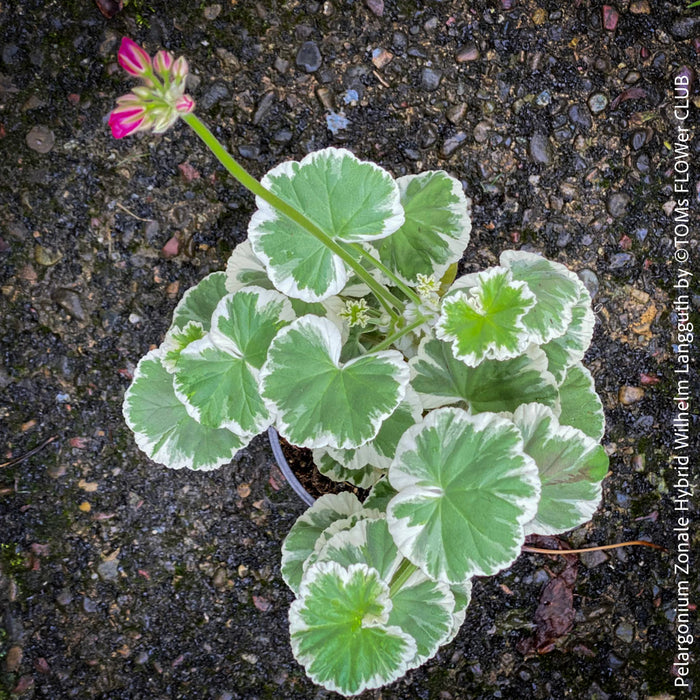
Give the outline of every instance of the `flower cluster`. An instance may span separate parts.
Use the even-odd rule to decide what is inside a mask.
[[[118,54],[119,65],[130,74],[140,79],[143,84],[134,88],[132,92],[117,99],[117,107],[110,113],[109,122],[114,138],[121,138],[138,131],[152,130],[156,133],[162,133],[172,126],[181,114],[190,113],[195,107],[194,99],[185,94],[185,82],[188,72],[188,65],[184,56],[175,60],[172,54],[163,50],[158,51],[152,60],[146,51],[129,38],[123,37]]]

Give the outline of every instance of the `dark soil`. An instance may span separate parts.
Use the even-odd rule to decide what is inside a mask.
[[[279,574],[280,543],[304,507],[281,480],[265,438],[258,438],[228,466],[210,473],[174,472],[149,462],[137,449],[121,415],[121,400],[137,360],[164,337],[173,307],[188,287],[225,264],[229,252],[243,239],[255,202],[225,174],[182,123],[167,133],[113,140],[105,121],[116,97],[131,87],[115,63],[120,36],[129,35],[153,53],[162,46],[189,58],[198,113],[256,177],[282,161],[325,146],[342,145],[400,175],[441,167],[460,179],[473,202],[473,236],[460,268],[468,273],[494,263],[500,251],[513,246],[539,251],[579,272],[594,291],[598,326],[587,359],[607,411],[605,445],[612,459],[602,505],[591,522],[565,538],[572,547],[644,538],[666,546],[670,553],[635,547],[582,556],[575,571],[562,560],[527,553],[499,576],[475,581],[473,601],[458,637],[427,664],[381,692],[383,699],[591,698],[624,700],[697,696],[697,654],[691,676],[695,691],[685,692],[675,686],[677,579],[671,424],[675,416],[673,204],[674,77],[686,71],[694,80],[690,114],[692,268],[697,281],[698,182],[697,79],[700,13],[679,2],[625,0],[616,4],[617,18],[599,2],[358,0],[320,2],[133,0],[108,20],[92,0],[1,0],[0,10],[0,446],[0,521],[0,697],[135,699],[331,698],[308,681],[288,645],[287,610],[292,599]],[[571,622],[553,627],[540,602],[556,588],[571,599]],[[332,109],[349,123],[335,134],[327,128]],[[698,520],[692,531],[692,572],[698,572]],[[697,604],[700,581],[694,573],[689,598]],[[691,362],[690,386],[699,387],[695,354]]]
[[[316,499],[325,494],[335,494],[345,491],[349,491],[355,494],[363,502],[369,492],[348,482],[337,482],[330,479],[319,472],[314,463],[312,450],[291,445],[281,437],[280,443],[284,455],[289,466],[307,493]]]

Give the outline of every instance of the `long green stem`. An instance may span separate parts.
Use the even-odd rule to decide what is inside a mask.
[[[403,560],[394,574],[390,583],[390,597],[400,590],[405,583],[418,568],[407,559],[403,559]]]
[[[189,125],[233,177],[248,190],[265,201],[285,216],[303,228],[325,245],[335,254],[339,256],[371,290],[390,315],[395,319],[399,317],[392,308],[402,309],[402,302],[382,286],[371,275],[346,249],[335,241],[300,212],[266,188],[246,171],[225,149],[208,128],[194,113],[182,114],[182,119]]]
[[[402,337],[422,324],[427,320],[425,316],[420,316],[417,320],[399,330],[387,338],[376,346],[372,348],[372,352],[380,351],[390,347],[393,344]]]
[[[373,266],[379,270],[393,282],[395,286],[401,290],[406,296],[417,304],[422,304],[420,297],[409,287],[405,284],[390,270],[380,261],[368,252],[365,248],[358,244],[351,244],[351,247],[363,257],[371,262]]]

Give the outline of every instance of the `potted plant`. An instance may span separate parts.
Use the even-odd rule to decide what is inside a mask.
[[[187,63],[161,50],[153,59],[132,41],[124,38],[118,61],[143,84],[121,99],[109,120],[116,138],[141,130],[163,131],[180,118],[192,127],[232,175],[256,196],[257,209],[248,226],[248,239],[234,250],[224,271],[212,273],[183,295],[162,344],[140,360],[124,401],[124,416],[140,448],[153,460],[171,468],[214,469],[226,464],[257,434],[272,426],[291,443],[311,449],[320,472],[370,490],[364,503],[351,493],[323,495],[296,521],[282,547],[282,575],[297,597],[289,612],[292,652],[315,682],[348,696],[383,685],[425,662],[457,634],[469,603],[472,577],[494,575],[517,559],[526,535],[563,533],[589,520],[599,503],[609,459],[601,445],[605,417],[589,371],[581,364],[595,325],[590,296],[577,276],[564,266],[528,252],[504,251],[497,266],[456,279],[457,264],[470,238],[470,204],[459,181],[440,170],[393,178],[386,170],[343,149],[327,148],[276,166],[259,183],[241,168],[193,113],[194,101],[184,93]]]

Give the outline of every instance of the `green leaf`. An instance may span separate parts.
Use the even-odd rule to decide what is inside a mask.
[[[362,504],[356,496],[348,491],[338,494],[327,494],[320,497],[304,514],[300,516],[290,530],[284,541],[282,548],[281,573],[288,586],[297,594],[302,576],[304,563],[313,552],[317,541],[324,531],[334,522],[345,518],[362,510]]]
[[[409,429],[400,441],[395,460],[389,471],[389,480],[398,493],[389,503],[387,516],[390,532],[403,555],[434,579],[458,584],[475,575],[491,575],[506,567],[517,558],[524,540],[523,525],[536,515],[540,487],[536,464],[523,452],[521,435],[510,421],[488,413],[473,416],[460,409],[442,408],[430,413],[421,424]]]
[[[368,475],[377,471],[388,469],[393,459],[396,447],[403,433],[410,427],[420,421],[422,414],[422,409],[419,398],[415,392],[408,386],[404,399],[392,414],[384,420],[375,438],[357,448],[342,450],[337,450],[325,447],[324,451],[338,466],[333,471],[343,471],[361,470]],[[330,471],[331,467],[329,460],[324,460]]]
[[[334,241],[349,243],[373,240],[387,236],[400,227],[404,220],[398,187],[390,174],[371,162],[361,161],[345,149],[326,148],[308,155],[300,162],[290,161],[277,166],[263,178],[262,184],[283,200],[303,213]],[[288,295],[308,301],[318,301],[340,292],[349,278],[343,261],[310,233],[283,215],[261,199],[257,198],[258,209],[250,220],[249,237],[254,253],[263,263],[276,288]]]
[[[313,450],[313,460],[320,473],[328,478],[338,482],[346,482],[363,489],[368,489],[382,477],[386,474],[386,469],[382,469],[375,467],[368,463],[357,469],[350,469],[344,464],[340,462],[333,456],[337,451],[330,452],[327,448],[319,448]]]
[[[237,245],[228,259],[225,274],[225,288],[230,294],[248,286],[257,286],[266,289],[273,288],[272,282],[268,278],[263,264],[253,253],[250,241],[247,239]]]
[[[271,426],[272,418],[258,392],[257,378],[254,371],[244,360],[216,346],[209,336],[190,344],[181,352],[174,376],[175,393],[191,417],[202,425],[214,428],[227,428],[243,438],[249,438]]]
[[[170,468],[177,469],[185,467],[195,470],[212,470],[231,461],[235,453],[247,444],[238,436],[226,429],[215,429],[201,425],[189,416],[184,406],[176,397],[173,386],[173,377],[162,367],[162,350],[153,350],[142,358],[134,373],[134,379],[125,394],[123,412],[127,424],[134,433],[137,445],[153,460]]]
[[[227,292],[225,284],[226,276],[225,272],[214,272],[205,277],[195,286],[187,290],[173,312],[173,318],[170,330],[177,328],[182,329],[191,321],[199,323],[206,332],[210,329],[211,317],[217,305]]]
[[[376,483],[372,488],[364,502],[364,507],[370,509],[376,509],[384,513],[391,498],[396,495],[396,491],[389,482],[388,479],[384,478]]]
[[[573,306],[579,298],[580,281],[575,274],[561,264],[550,261],[536,254],[522,251],[507,250],[499,256],[501,265],[510,269],[515,279],[526,283],[531,293],[535,296],[536,302],[522,320],[533,341],[539,344],[543,344],[564,333],[571,322]]]
[[[416,652],[416,645],[413,639],[399,628],[388,624],[391,605],[388,586],[381,579],[377,571],[361,563],[345,568],[333,562],[316,564],[308,570],[302,582],[299,598],[290,607],[290,628],[292,649],[295,657],[305,668],[313,682],[347,696],[384,685],[402,676]]]
[[[235,293],[226,295],[219,303],[212,316],[212,327],[208,336],[190,344],[181,351],[175,370],[175,392],[193,418],[204,425],[216,428],[227,428],[242,437],[252,437],[268,427],[273,420],[258,391],[258,371],[266,358],[269,345],[275,335],[293,316],[288,300],[274,290],[265,290],[258,287],[246,287]]]
[[[476,367],[469,367],[453,357],[450,345],[434,339],[425,339],[420,345],[418,353],[409,363],[413,377],[411,384],[418,394],[425,409],[437,408],[449,404],[460,404],[474,413],[487,412],[513,412],[521,403],[536,402],[555,407],[558,399],[556,383],[547,370],[547,358],[539,348],[531,346],[524,355],[508,360],[486,360]]]
[[[466,291],[457,291],[443,299],[441,313],[436,328],[437,338],[451,342],[454,356],[469,366],[476,366],[485,359],[503,360],[518,356],[526,349],[531,339],[521,320],[534,303],[534,298],[526,284],[513,280],[510,270],[496,267],[478,274],[478,285]]]
[[[253,368],[260,369],[266,359],[269,346],[278,331],[294,319],[295,315],[288,299],[274,290],[268,290],[253,286],[245,288],[234,294],[229,294],[222,299],[213,313],[211,323],[211,339],[215,345],[246,361]]]
[[[351,530],[358,522],[368,519],[376,519],[384,516],[380,511],[363,508],[359,511],[351,514],[344,518],[335,520],[320,534],[314,545],[314,550],[303,563],[303,570],[306,571],[314,564],[318,561],[327,544],[333,537],[339,533]]]
[[[560,395],[560,409],[559,422],[563,425],[569,425],[579,429],[598,442],[602,440],[605,430],[605,417],[601,400],[595,390],[595,384],[591,373],[580,363],[576,363],[569,368],[559,389]]]
[[[327,446],[338,449],[357,447],[375,437],[385,419],[392,414],[404,397],[408,379],[408,366],[397,351],[385,351],[363,355],[344,364],[339,363],[342,341],[340,332],[329,320],[310,315],[299,319],[280,331],[270,346],[267,361],[260,372],[261,392],[277,416],[276,427],[285,438],[294,444],[311,448]]]
[[[429,659],[445,641],[452,630],[455,599],[448,585],[429,579],[422,571],[416,570],[399,588],[390,591],[392,607],[388,621],[389,625],[396,625],[413,638],[417,646],[416,654],[409,664],[409,668],[414,668]],[[389,532],[385,518],[363,519],[350,529],[342,531],[330,538],[319,555],[318,561],[333,561],[347,568],[355,564],[365,564],[379,573],[383,581],[389,584],[403,560]]]
[[[591,305],[591,298],[583,283],[579,281],[579,297],[572,309],[572,319],[564,335],[556,337],[541,347],[548,359],[548,369],[554,376],[558,384],[562,382],[569,367],[583,359],[584,355],[590,344],[594,332],[595,318]]]
[[[191,343],[204,337],[206,333],[201,323],[194,321],[190,321],[183,328],[173,327],[167,332],[163,342],[160,347],[162,351],[163,355],[162,363],[168,372],[174,373],[177,362],[180,356],[181,351]]]
[[[547,407],[537,404],[529,404],[518,408],[512,420],[523,436],[524,451],[533,458],[537,465],[542,485],[540,500],[535,518],[525,525],[526,534],[552,535],[568,531],[590,520],[601,500],[601,482],[608,470],[608,458],[603,448],[594,440],[575,428],[560,425],[553,412]]]
[[[417,283],[419,274],[441,278],[449,266],[459,260],[469,241],[471,228],[471,203],[465,196],[460,182],[443,171],[428,171],[420,174],[401,177],[397,181],[405,214],[405,222],[395,233],[371,244],[378,253],[380,261],[406,283]]]

